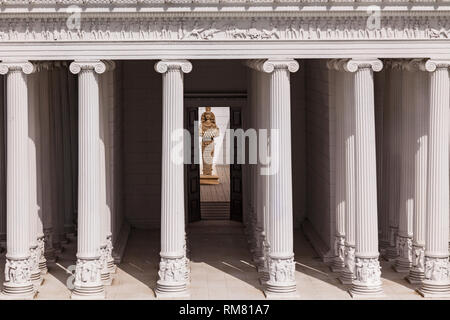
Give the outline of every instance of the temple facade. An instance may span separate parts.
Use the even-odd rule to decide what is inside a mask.
[[[76,264],[71,295],[72,299],[102,299],[126,250],[130,229],[158,230],[160,253],[155,290],[157,298],[174,298],[188,296],[191,286],[189,225],[200,219],[199,168],[181,131],[199,137],[194,124],[200,107],[228,107],[231,130],[244,132],[244,144],[255,138],[257,148],[234,146],[230,167],[230,219],[243,223],[253,262],[267,298],[290,298],[302,291],[295,279],[294,232],[301,229],[322,261],[327,264],[354,297],[383,297],[381,260],[389,261],[423,297],[450,297],[449,252],[450,3],[441,1],[246,0],[36,0],[32,1],[4,0],[0,2],[0,150],[0,239],[4,252],[3,298],[34,298],[46,274],[67,242],[76,242]],[[267,157],[253,156],[257,149],[266,150]]]

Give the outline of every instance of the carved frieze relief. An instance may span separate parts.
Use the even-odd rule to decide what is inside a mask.
[[[450,39],[450,16],[423,16],[413,15],[381,17],[379,28],[372,28],[367,23],[367,16],[304,16],[292,17],[288,16],[264,17],[186,17],[160,18],[152,16],[142,16],[122,17],[118,16],[102,17],[91,17],[81,14],[79,24],[75,27],[67,22],[67,16],[49,17],[6,18],[0,19],[0,42],[18,41],[41,42],[74,41],[225,41],[281,40],[294,41],[341,40],[365,40],[416,39],[420,40],[431,39]]]

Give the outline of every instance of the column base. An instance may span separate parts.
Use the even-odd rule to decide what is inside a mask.
[[[265,284],[266,288],[264,289],[264,293],[266,297],[271,296],[295,296],[296,294],[296,282],[293,282],[279,283],[268,280]]]
[[[394,263],[393,268],[397,273],[409,273],[411,268],[412,263],[408,260],[403,258],[398,257],[395,261],[395,265]]]
[[[340,275],[338,279],[341,283],[347,285],[351,285],[353,282],[355,278],[354,274],[350,271],[348,269],[344,269]]]
[[[103,285],[108,286],[110,286],[111,285],[113,280],[108,270],[106,271],[108,272],[103,273],[102,271],[101,276],[101,278]]]
[[[177,282],[170,282],[159,280],[158,279],[155,294],[158,299],[159,298],[178,298],[189,297],[190,295],[189,291],[187,289],[187,284],[182,282],[181,283]]]
[[[330,267],[331,271],[335,273],[340,273],[344,271],[345,269],[345,265],[344,261],[343,261],[338,257],[336,257],[333,261]]]
[[[43,282],[44,284],[44,280],[42,277],[37,280],[35,281],[32,281],[32,283],[34,287],[35,290],[37,291],[40,286],[42,286]]]
[[[296,283],[285,283],[287,284],[274,283],[269,280],[265,284],[266,288],[264,290],[264,294],[266,298],[271,299],[291,299],[298,298],[299,296],[296,290]]]
[[[32,282],[34,286],[40,286],[42,284],[43,280],[40,269],[37,270],[31,273],[31,282]]]
[[[32,282],[29,282],[29,283],[21,285],[16,285],[9,283],[4,283],[3,286],[3,290],[1,294],[0,293],[1,299],[20,299],[18,300],[27,299],[33,299],[36,295],[37,291],[36,291]]]
[[[46,259],[39,261],[39,267],[41,275],[44,275],[48,273],[47,263]]]
[[[112,259],[113,260],[109,260],[107,264],[108,269],[110,273],[111,274],[115,274],[117,270],[117,266],[114,264],[114,260]]]
[[[415,270],[412,267],[409,274],[409,275],[405,277],[405,281],[406,280],[411,284],[422,284],[424,279],[425,279],[425,276],[423,271]]]
[[[450,284],[449,282],[442,284],[437,284],[433,282],[425,280],[422,283],[422,287],[420,287],[417,291],[420,295],[426,298],[446,298],[450,297]]]
[[[76,300],[102,300],[106,298],[105,292],[103,288],[103,286],[99,286],[95,287],[91,287],[75,288],[72,293],[71,295],[71,299]]]
[[[385,295],[382,289],[381,281],[379,284],[375,284],[369,285],[358,281],[354,281],[353,280],[351,289],[349,291],[350,296],[353,298],[378,298],[385,297]]]

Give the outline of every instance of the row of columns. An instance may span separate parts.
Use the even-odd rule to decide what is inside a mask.
[[[381,71],[382,63],[378,60],[349,59],[330,62],[341,81],[336,109],[344,114],[337,118],[337,142],[343,148],[337,158],[337,185],[346,187],[337,195],[336,254],[334,269],[342,271],[342,282],[351,282],[350,292],[353,296],[382,294],[378,246],[375,124],[373,71]],[[290,97],[290,73],[298,71],[299,65],[295,60],[250,60],[247,65],[255,71],[256,107],[266,108],[269,117],[259,116],[254,119],[255,128],[270,128],[268,148],[275,170],[265,177],[261,176],[261,164],[252,169],[253,185],[261,186],[252,193],[249,201],[255,227],[252,236],[267,296],[293,295],[296,291],[293,240]],[[104,297],[104,285],[110,283],[112,267],[110,218],[106,203],[105,126],[106,111],[101,99],[103,74],[113,69],[113,63],[99,61],[75,61],[70,66],[71,73],[78,74],[78,145],[78,244],[75,286],[72,298]],[[36,69],[34,64],[26,62],[4,62],[0,64],[0,74],[6,74],[7,88],[7,246],[4,293],[11,296],[32,296],[35,291],[31,280],[37,281],[37,267],[42,256],[34,259],[45,226],[40,233],[39,217],[28,197],[24,200],[24,191],[34,196],[35,190],[29,187],[36,178],[35,162],[36,151],[28,146],[29,137],[36,138],[37,126],[28,126],[29,118],[34,119],[36,114],[29,102],[28,95],[33,89],[27,81]],[[155,70],[163,75],[163,128],[161,226],[161,258],[156,293],[161,296],[178,296],[186,294],[189,276],[185,237],[184,200],[179,195],[184,193],[183,164],[173,160],[171,152],[176,143],[170,134],[183,127],[183,74],[193,70],[189,61],[162,60],[155,65]],[[448,151],[449,63],[442,61],[428,61],[419,67],[431,72],[429,105],[430,109],[428,143],[427,160],[426,224],[425,241],[423,294],[445,294],[449,288],[448,279],[448,244],[449,220]],[[405,203],[399,206],[402,217],[399,221],[398,234],[408,242],[413,236],[418,247],[422,238],[411,233],[424,218],[419,214],[415,215],[408,194],[415,191],[407,184],[407,175],[413,164],[402,164],[400,190]],[[413,130],[412,119],[408,117],[402,121],[402,133]],[[424,179],[423,168],[416,163],[414,179]],[[404,268],[407,255],[403,254],[396,264],[398,268]],[[410,142],[405,136],[401,146],[411,148]],[[410,222],[412,215],[421,218],[415,224]],[[402,96],[410,95],[412,91],[402,91]],[[405,111],[409,104],[405,102],[402,106]],[[423,164],[423,157],[416,161]]]
[[[78,219],[78,246],[75,285],[72,298],[100,297],[104,295],[103,285],[111,284],[110,272],[114,272],[111,238],[111,218],[107,203],[107,179],[109,144],[109,107],[106,97],[111,94],[106,87],[115,63],[98,61],[71,63],[70,68],[71,73],[80,74],[78,87],[79,97],[78,116],[74,99],[70,99],[76,91],[76,83],[69,77],[64,63],[33,63],[26,61],[3,61],[0,65],[0,73],[6,77],[6,163],[7,227],[5,277],[3,296],[10,298],[30,298],[35,295],[42,280],[42,276],[47,270],[47,260],[54,261],[57,250],[75,233],[74,220]],[[75,161],[70,160],[78,154],[79,172]],[[73,179],[78,179],[78,192],[74,187]],[[72,139],[78,130],[78,142]],[[98,76],[106,71],[106,76]],[[76,147],[79,142],[79,153]],[[78,205],[74,203],[78,197]],[[76,125],[78,118],[79,130]],[[78,217],[75,214],[78,207]]]
[[[398,272],[405,272],[409,282],[420,284],[418,291],[425,296],[445,296],[450,294],[448,251],[449,223],[449,157],[448,153],[449,89],[449,63],[445,61],[412,59],[387,61],[385,68],[388,90],[385,94],[383,114],[383,167],[382,182],[384,189],[380,200],[380,242],[378,241],[377,214],[376,156],[373,71],[381,71],[381,61],[345,60],[334,60],[329,62],[329,68],[338,72],[335,82],[336,108],[336,127],[335,142],[337,150],[336,157],[336,248],[332,269],[340,274],[340,281],[351,285],[350,294],[355,295],[378,295],[382,293],[378,257],[378,244],[383,249],[385,258],[392,260],[394,269]]]

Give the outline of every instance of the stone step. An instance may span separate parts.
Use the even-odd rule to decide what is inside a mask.
[[[230,217],[230,203],[228,202],[201,202],[201,219],[204,220],[228,220]]]

